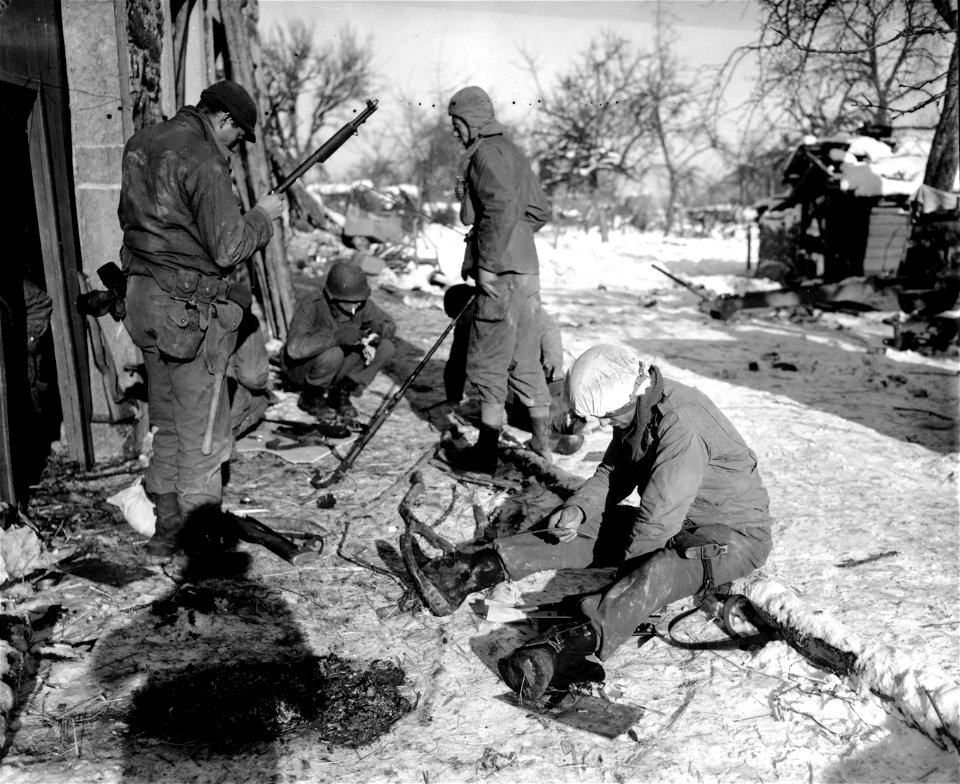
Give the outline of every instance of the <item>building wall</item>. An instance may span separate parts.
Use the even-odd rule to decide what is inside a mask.
[[[128,96],[124,96],[121,86],[128,84],[128,76],[121,68],[127,50],[125,41],[119,41],[117,12],[125,3],[112,0],[61,0],[61,6],[71,122],[76,209],[83,271],[91,288],[103,288],[96,271],[104,264],[117,261],[122,237],[117,218],[123,145],[132,128]],[[138,445],[130,427],[110,426],[110,412],[102,378],[90,356],[90,366],[94,424],[93,429],[95,458],[99,460],[136,453]],[[121,390],[137,383],[138,377],[124,368],[138,364],[139,356],[123,326],[108,315],[98,319],[105,343],[115,363]]]

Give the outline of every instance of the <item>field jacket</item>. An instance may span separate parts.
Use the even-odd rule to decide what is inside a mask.
[[[392,339],[396,333],[395,321],[370,299],[351,317],[332,304],[327,298],[322,289],[318,288],[301,299],[296,306],[289,328],[284,351],[284,364],[289,367],[306,361],[328,349],[337,346],[345,349],[358,348],[360,341],[369,334],[376,333],[382,339]]]
[[[533,236],[549,219],[549,206],[542,188],[527,159],[517,146],[500,133],[482,135],[473,144],[465,176],[467,189],[461,205],[460,217],[463,224],[473,226],[468,238],[468,255],[472,256],[473,265],[498,274],[506,272],[534,274],[539,273],[539,263]]]
[[[272,221],[265,211],[256,207],[243,214],[233,188],[228,158],[229,151],[219,143],[208,120],[192,106],[182,107],[173,119],[147,127],[135,134],[125,145],[122,162],[122,185],[118,212],[125,247],[139,260],[164,267],[193,269],[205,275],[224,277],[239,263],[267,244],[273,233]]]
[[[740,530],[760,526],[769,526],[769,499],[758,470],[756,457],[733,426],[710,399],[697,390],[665,378],[663,397],[652,408],[650,425],[642,433],[630,428],[616,429],[599,468],[564,505],[580,507],[589,520],[602,513],[607,506],[618,504],[636,489],[641,498],[629,549],[630,558],[660,549],[684,527],[712,524],[724,525]]]

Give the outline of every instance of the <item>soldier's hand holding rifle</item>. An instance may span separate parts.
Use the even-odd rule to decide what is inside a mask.
[[[259,198],[255,206],[261,208],[269,216],[271,220],[276,220],[282,215],[285,199],[282,194],[271,191],[263,194]]]

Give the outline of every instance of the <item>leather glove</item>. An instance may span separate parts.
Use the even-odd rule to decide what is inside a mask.
[[[584,512],[577,506],[562,506],[551,514],[548,520],[547,529],[553,533],[559,543],[568,543],[576,538],[578,529],[585,520]]]

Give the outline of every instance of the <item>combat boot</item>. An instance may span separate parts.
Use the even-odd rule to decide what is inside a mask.
[[[344,379],[334,386],[329,392],[327,396],[327,402],[343,419],[353,420],[358,417],[358,411],[354,405],[350,402],[350,395],[357,393],[358,387],[356,383],[348,379]]]
[[[532,437],[528,443],[528,447],[540,456],[548,464],[553,462],[550,444],[550,421],[548,417],[544,416],[540,417],[531,417],[531,421]]]
[[[454,467],[462,470],[493,475],[496,471],[498,456],[497,450],[501,429],[497,427],[493,427],[480,423],[477,443],[467,448],[457,450],[447,447],[445,451],[449,463]]]
[[[328,423],[337,420],[337,412],[327,401],[324,394],[320,389],[313,387],[304,387],[297,401],[297,406],[303,411],[313,416],[320,422]]]
[[[148,556],[161,562],[171,559],[180,548],[179,538],[183,525],[183,517],[179,504],[176,491],[151,496],[155,506],[156,518],[155,533],[144,548]]]
[[[453,613],[471,593],[495,586],[506,580],[506,573],[500,558],[493,549],[487,548],[471,553],[453,552],[427,562],[420,569],[422,580],[418,581],[429,609],[436,615],[443,616]]]
[[[563,659],[572,659],[578,664],[588,655],[594,653],[598,646],[598,635],[590,623],[579,623],[575,625],[553,629],[545,635],[529,642],[517,649],[509,656],[498,661],[498,669],[504,682],[525,700],[532,701],[539,699],[554,682]],[[592,673],[585,679],[602,681],[602,668],[592,663]]]

